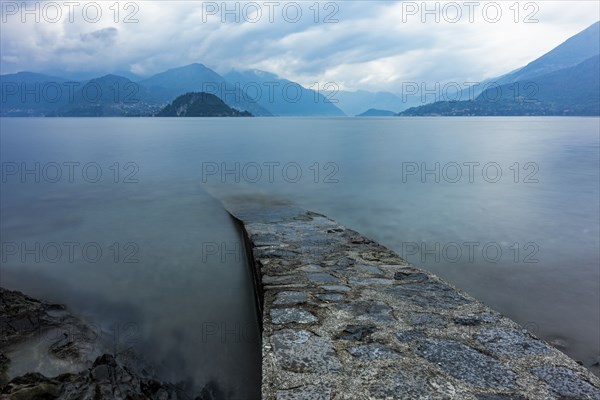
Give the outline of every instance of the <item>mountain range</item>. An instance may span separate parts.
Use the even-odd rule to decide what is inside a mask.
[[[600,21],[599,21],[569,39],[549,52],[545,54],[528,64],[524,67],[511,72],[495,80],[499,84],[503,84],[531,79],[551,73],[560,70],[573,67],[591,58],[600,54]]]
[[[272,114],[282,116],[345,116],[346,114],[324,95],[318,91],[305,88],[298,83],[283,79],[272,73],[254,69],[255,70],[240,71],[232,70],[224,75],[225,79],[239,87],[256,101],[262,107],[269,110]]]
[[[400,116],[472,116],[549,115],[556,116],[565,115],[600,116],[600,21],[570,38],[552,50],[523,67],[499,77],[482,82],[480,86],[483,90],[478,92],[473,100],[457,101],[440,101],[411,108],[399,113]],[[464,96],[468,98],[468,93],[462,92]]]
[[[135,76],[107,75],[90,79],[29,72],[0,75],[1,92],[0,116],[155,116],[179,96],[192,92],[202,92],[217,95],[227,106],[239,111],[246,111],[255,116],[342,116],[346,115],[381,116],[397,114],[403,116],[438,115],[600,115],[599,57],[600,53],[600,21],[523,67],[498,77],[484,81],[475,93],[475,99],[467,101],[442,101],[422,105],[418,96],[405,96],[387,91],[377,92],[311,89],[266,71],[256,70],[232,70],[222,75],[200,63],[174,68],[143,79]],[[469,94],[463,91],[464,99]]]

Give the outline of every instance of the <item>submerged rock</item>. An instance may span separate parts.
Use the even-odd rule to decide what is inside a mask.
[[[4,348],[9,345],[41,331],[46,328],[57,326],[62,323],[64,319],[51,312],[57,309],[64,309],[59,305],[45,303],[25,295],[19,292],[0,288],[0,343]]]
[[[162,400],[179,399],[178,390],[175,386],[161,383],[151,379],[142,378],[132,373],[118,363],[112,355],[106,354],[96,359],[91,369],[75,374],[63,374],[53,378],[49,378],[37,373],[30,373],[12,380],[1,390],[2,398],[17,400],[24,399],[77,399],[86,400],[109,399],[130,399],[137,398],[141,399]]]
[[[137,368],[125,364],[113,355],[108,353],[95,356],[99,349],[103,348],[89,327],[65,310],[63,306],[37,300],[18,292],[0,288],[0,344],[3,352],[0,356],[0,398],[10,400],[49,399],[81,400],[124,399],[176,400],[190,398],[179,387],[144,376],[137,372]],[[75,372],[61,373],[53,377],[49,377],[34,371],[15,377],[8,382],[7,373],[10,365],[9,352],[4,352],[18,346],[24,346],[34,336],[36,341],[38,337],[45,345],[46,357],[59,359],[65,361],[67,365],[84,365]],[[44,335],[47,331],[53,334]]]

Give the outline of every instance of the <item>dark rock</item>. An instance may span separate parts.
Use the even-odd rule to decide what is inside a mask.
[[[388,346],[383,344],[375,343],[361,345],[348,348],[348,352],[353,356],[360,359],[370,360],[383,359],[388,359],[399,358],[400,354]]]
[[[52,399],[58,398],[63,391],[63,383],[55,379],[50,379],[38,373],[29,373],[25,375],[15,378],[1,389],[2,398],[14,400],[39,399],[39,400]]]
[[[8,367],[10,363],[10,359],[7,357],[2,353],[0,353],[0,376],[2,376],[8,369]],[[0,383],[1,385],[1,381]]]
[[[335,265],[338,267],[343,268],[347,268],[352,266],[355,264],[355,260],[352,259],[347,257],[336,257],[335,260],[336,260]]]
[[[578,376],[575,372],[568,368],[562,367],[542,366],[544,367],[537,367],[532,369],[532,373],[545,382],[551,387],[554,392],[561,396],[561,399],[581,399],[600,400],[600,389],[592,385]]]
[[[492,324],[500,321],[502,317],[500,314],[490,313],[480,313],[476,314],[470,314],[459,316],[453,319],[456,324],[467,326],[474,326],[484,324]]]
[[[417,330],[409,330],[405,331],[400,331],[396,333],[396,338],[401,342],[410,342],[425,338],[425,335],[423,331]]]
[[[356,285],[389,285],[393,284],[393,280],[384,278],[362,277],[352,277],[350,278],[349,279],[349,284]]]
[[[328,237],[324,234],[320,232],[316,232],[309,236],[304,236],[299,240],[298,244],[303,248],[303,252],[310,253],[317,255],[324,253],[326,249],[330,247],[337,242]]]
[[[112,355],[105,354],[95,360],[92,369],[76,374],[63,374],[51,379],[38,373],[30,373],[14,379],[1,389],[2,398],[13,400],[38,399],[81,399],[85,400],[108,399],[130,399],[175,400],[179,398],[176,387],[169,384],[163,384],[156,381],[139,377],[117,363]]]
[[[334,301],[334,302],[343,300],[346,296],[344,294],[334,293],[325,293],[323,294],[316,294],[315,296],[320,299],[326,301]]]
[[[308,279],[312,282],[327,283],[339,283],[340,279],[334,276],[327,273],[313,273],[308,275]]]
[[[294,251],[277,248],[268,247],[266,248],[255,248],[258,254],[257,255],[261,258],[291,258],[296,257],[300,254]]]
[[[347,292],[351,290],[350,287],[341,285],[326,285],[322,286],[319,286],[323,289],[330,291]]]
[[[29,373],[15,378],[7,383],[5,373],[10,361],[4,354],[0,354],[0,398],[9,400],[48,399],[80,399],[84,400],[119,399],[175,400],[179,398],[174,386],[154,381],[139,376],[122,365],[111,355],[105,354],[95,359],[90,369],[84,370],[77,374],[68,373],[49,378],[39,373]],[[80,362],[85,354],[86,358],[93,354],[90,329],[65,310],[63,306],[44,303],[21,294],[0,288],[0,318],[1,324],[0,343],[3,349],[7,344],[15,345],[34,334],[53,328],[52,332],[60,333],[55,337],[44,337],[48,342],[48,354],[66,361]]]
[[[47,314],[51,305],[36,300],[21,293],[0,288],[0,344],[6,346],[42,330],[44,328],[54,326],[61,321]]]
[[[256,247],[269,246],[277,246],[281,245],[281,240],[277,235],[269,233],[262,234],[258,233],[252,235],[252,242]]]
[[[348,325],[344,330],[340,336],[340,338],[345,340],[360,341],[372,334],[375,330],[375,326],[355,325]]]
[[[412,284],[398,285],[383,289],[387,292],[399,300],[423,307],[447,309],[451,309],[471,302],[456,291],[443,283],[429,280],[425,282]]]
[[[282,324],[295,323],[306,324],[316,322],[317,318],[311,313],[305,310],[298,308],[283,308],[281,309],[272,309],[270,313],[272,320],[274,324]]]
[[[262,275],[262,281],[263,285],[286,284],[291,284],[298,283],[302,281],[301,277],[297,275],[276,275],[278,276]]]
[[[63,359],[73,359],[78,358],[81,356],[77,342],[66,334],[65,333],[63,339],[51,344],[49,348],[49,352],[58,358]]]
[[[101,382],[110,382],[110,380],[113,374],[113,369],[111,366],[107,365],[99,365],[95,367],[94,367],[91,372],[92,376],[96,381]]]
[[[394,279],[400,281],[404,283],[421,283],[426,281],[429,279],[427,275],[423,273],[419,272],[399,271],[394,273]]]
[[[322,272],[326,271],[326,269],[319,265],[313,264],[309,264],[305,266],[300,269],[307,272],[315,273],[313,272]]]
[[[370,261],[380,261],[390,259],[395,259],[398,257],[393,253],[384,247],[377,245],[379,246],[371,246],[374,247],[379,247],[372,251],[366,251],[360,253],[360,257],[365,260]]]
[[[429,361],[438,365],[442,370],[456,378],[476,386],[482,387],[511,389],[515,387],[516,376],[512,371],[508,370],[498,361],[493,358],[483,354],[476,350],[463,344],[453,340],[435,339],[421,341],[417,347],[417,353]]]
[[[384,275],[382,271],[378,268],[376,266],[368,265],[355,265],[355,269],[360,272],[375,275]]]
[[[293,291],[283,291],[278,293],[275,300],[272,304],[281,305],[292,305],[304,303],[307,301],[307,295],[305,292]]]
[[[318,337],[311,333],[305,330],[284,329],[279,331],[274,332],[271,338],[275,355],[282,368],[296,372],[332,372],[341,371],[342,367],[330,340],[325,338]]]
[[[479,331],[476,335],[476,339],[486,347],[492,353],[498,355],[521,356],[546,353],[550,351],[550,348],[530,335],[526,331],[509,328],[497,327],[491,327]]]
[[[340,303],[335,307],[352,313],[358,320],[367,320],[385,322],[394,322],[395,320],[392,314],[392,308],[383,302],[369,301],[351,301],[344,303]]]
[[[369,391],[374,399],[448,399],[453,397],[448,393],[440,393],[439,384],[437,390],[429,381],[429,376],[432,374],[425,371],[417,371],[409,372],[399,371],[391,376],[379,379],[377,383],[373,384],[369,387]]]
[[[417,312],[409,313],[410,323],[415,326],[424,327],[443,328],[447,326],[447,322],[446,319],[438,315],[431,313]]]

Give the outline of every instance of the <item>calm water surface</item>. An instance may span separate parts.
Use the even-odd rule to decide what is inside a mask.
[[[65,303],[121,346],[133,345],[164,379],[197,388],[212,380],[233,397],[258,392],[260,353],[252,295],[238,230],[211,193],[251,193],[286,199],[326,215],[388,246],[407,259],[439,275],[518,322],[589,367],[600,357],[599,118],[370,118],[118,119],[1,119],[2,182],[2,242],[40,248],[40,261],[20,247],[2,260],[1,285]],[[63,256],[51,263],[56,257],[48,243],[62,244]],[[80,243],[70,260],[63,243]],[[40,183],[33,172],[21,177],[22,168],[34,169],[39,162]],[[54,163],[63,166],[57,183]],[[100,248],[103,256],[96,260],[93,251]]]

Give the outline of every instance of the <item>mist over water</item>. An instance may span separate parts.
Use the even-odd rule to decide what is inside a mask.
[[[97,121],[36,121],[2,121],[2,162],[25,161],[30,165],[71,162],[97,163],[101,169],[90,166],[84,179],[81,168],[74,168],[73,183],[69,182],[67,167],[63,171],[63,179],[53,184],[29,174],[23,184],[20,177],[2,184],[2,244],[18,244],[17,255],[8,254],[2,264],[1,285],[49,300],[66,304],[71,311],[88,322],[111,350],[124,354],[131,349],[137,352],[138,363],[162,380],[174,383],[195,395],[209,382],[228,398],[258,397],[260,391],[260,338],[253,292],[240,231],[218,202],[201,189],[198,182],[183,180],[184,163],[177,174],[167,163],[177,164],[178,154],[160,153],[161,140],[170,141],[169,136],[120,139],[139,128],[130,127],[108,133],[126,120],[107,125]],[[139,169],[122,168],[128,162],[134,162]],[[48,178],[54,179],[56,172],[48,167]],[[120,163],[115,184],[115,162]],[[94,183],[99,169],[103,179]]]
[[[0,279],[3,286],[63,304],[113,337],[117,347],[134,347],[162,378],[173,382],[190,381],[197,387],[213,379],[229,394],[257,393],[260,383],[260,346],[253,295],[239,231],[217,200],[208,194],[252,193],[285,200],[327,215],[391,248],[406,259],[435,273],[518,322],[589,367],[600,354],[599,157],[599,118],[368,118],[108,119],[1,119],[2,189],[1,193],[2,243],[80,243],[72,262],[65,254],[53,263],[51,249],[37,261],[29,254],[4,255]],[[36,162],[46,169],[37,183],[34,175],[7,174],[7,162],[32,168]],[[80,249],[89,242],[103,251],[100,261]],[[61,178],[54,184],[53,162],[63,166]],[[76,162],[72,181],[64,163]],[[103,177],[94,183],[97,176],[98,165]],[[82,175],[83,165],[94,164]]]

